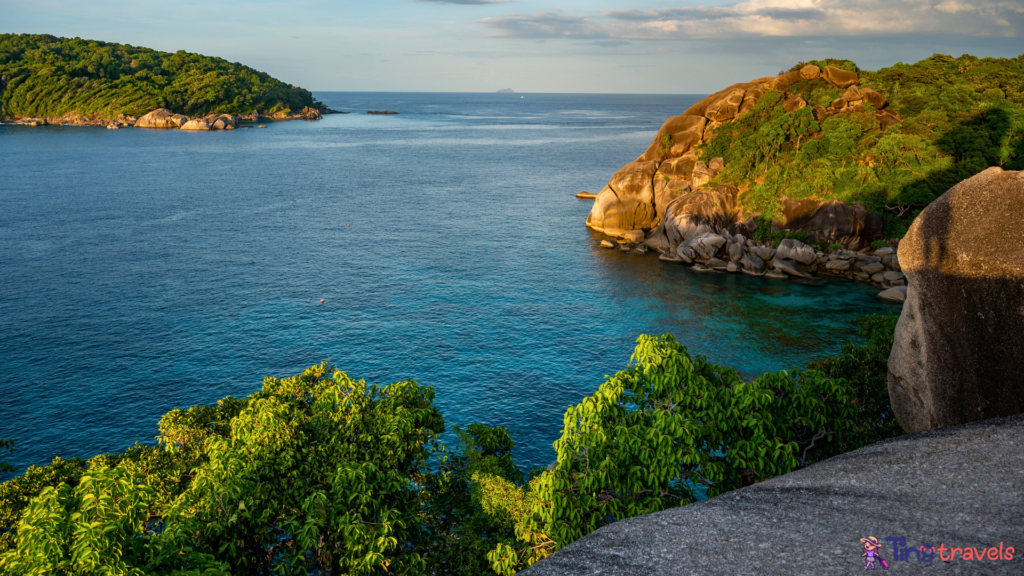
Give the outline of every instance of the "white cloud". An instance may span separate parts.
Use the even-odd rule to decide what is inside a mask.
[[[491,29],[491,36],[550,38],[570,36],[614,38],[633,40],[662,40],[762,36],[790,37],[931,34],[950,34],[986,37],[1020,37],[1024,31],[1024,3],[992,0],[972,0],[968,3],[957,0],[747,0],[733,5],[714,7],[695,6],[654,9],[630,9],[606,10],[596,14],[567,14],[559,10],[529,14],[510,14],[473,21]]]
[[[958,12],[970,11],[973,7],[971,5],[958,2],[954,0],[948,0],[934,6],[935,9],[946,13],[954,14]]]

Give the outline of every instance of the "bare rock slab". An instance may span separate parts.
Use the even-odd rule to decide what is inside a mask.
[[[874,535],[883,545],[879,552],[893,574],[1023,574],[1024,566],[1020,550],[1024,548],[1024,439],[1024,414],[900,437],[874,444],[773,479],[694,504],[617,522],[599,529],[523,572],[525,576],[769,575],[802,576],[865,573],[860,539]],[[931,562],[920,562],[911,553],[907,561],[895,561],[891,538],[905,538],[907,548],[944,545],[948,559],[949,548],[1015,546],[1014,560],[941,561],[938,550]]]

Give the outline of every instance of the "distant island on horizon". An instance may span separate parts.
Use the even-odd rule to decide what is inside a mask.
[[[496,93],[514,93],[513,89],[509,88],[505,88],[497,91]]]

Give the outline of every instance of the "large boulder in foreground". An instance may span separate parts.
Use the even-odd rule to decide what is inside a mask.
[[[522,572],[523,576],[575,576],[579,575],[658,576],[699,574],[708,576],[761,575],[809,576],[866,573],[861,539],[873,536],[883,544],[879,552],[892,570],[875,574],[1018,574],[1022,573],[1021,544],[1024,540],[1024,451],[1017,449],[1024,444],[1024,417],[1017,416],[885,440],[784,475],[697,503],[612,523],[586,536]],[[895,561],[891,538],[905,538],[905,549],[917,549],[926,544],[944,549],[935,551],[931,562],[921,562],[911,551],[905,561]],[[1005,554],[1008,546],[1016,547],[1013,560],[963,560],[961,551],[971,548]],[[942,562],[942,553],[948,560],[953,547],[961,548],[955,561]]]
[[[658,162],[633,162],[620,169],[598,195],[587,220],[587,226],[596,231],[612,236],[620,236],[627,231],[639,229],[648,230],[654,227],[657,217],[653,181],[653,177],[658,168]]]
[[[172,128],[176,129],[179,128],[189,120],[188,117],[174,113],[164,108],[159,108],[146,114],[138,119],[135,123],[135,127],[140,128],[164,128],[168,129]]]
[[[995,166],[951,188],[917,217],[899,246],[898,259],[908,282],[906,301],[896,329],[893,349],[889,361],[889,392],[894,413],[905,431],[914,432],[1024,412],[1024,172],[1005,171]]]

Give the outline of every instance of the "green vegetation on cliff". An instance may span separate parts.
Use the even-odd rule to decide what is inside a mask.
[[[820,114],[846,91],[818,78],[803,81],[787,88],[787,93],[800,95],[808,106],[788,113],[780,104],[785,95],[768,91],[750,112],[721,126],[701,152],[702,160],[723,156],[726,168],[714,182],[732,183],[747,191],[740,198],[746,210],[776,217],[780,214],[779,196],[862,202],[869,210],[884,214],[886,237],[901,237],[919,210],[958,182],[992,166],[1024,170],[1024,54],[1014,59],[981,58],[965,55],[958,58],[938,54],[913,65],[899,64],[873,72],[862,70],[850,61],[834,60],[808,62],[819,67],[832,66],[858,73],[860,88],[872,88],[889,100],[884,110],[900,121],[886,127],[870,102],[855,110],[832,114]]]
[[[136,446],[122,453],[98,455],[88,461],[55,459],[50,466],[35,467],[0,485],[0,572],[7,574],[131,575],[304,574],[424,574],[447,575],[512,574],[609,522],[678,505],[745,486],[898,433],[885,397],[885,365],[896,316],[868,318],[861,333],[869,342],[844,346],[842,355],[796,371],[765,374],[746,383],[733,370],[692,355],[670,336],[640,338],[630,365],[566,412],[562,437],[555,444],[557,464],[524,477],[510,458],[514,443],[505,429],[476,424],[455,430],[460,444],[450,451],[437,441],[445,423],[433,403],[433,389],[408,380],[378,388],[321,364],[289,379],[266,378],[261,390],[243,399],[227,397],[215,405],[172,410],[159,421],[159,446]]]
[[[45,35],[3,34],[0,38],[0,117],[60,117],[72,112],[82,116],[96,115],[110,119],[122,114],[140,116],[160,106],[185,115],[200,115],[210,113],[250,113],[254,108],[264,113],[319,105],[308,90],[288,85],[265,74],[238,63],[181,51],[170,53],[126,45]]]

